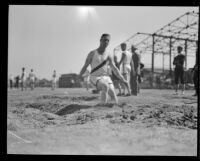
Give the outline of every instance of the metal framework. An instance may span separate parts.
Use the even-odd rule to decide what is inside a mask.
[[[176,55],[177,51],[177,46],[182,46],[183,48],[183,52],[186,56],[186,61],[185,66],[187,69],[187,61],[189,57],[191,57],[195,58],[196,48],[196,43],[198,39],[198,32],[199,28],[198,24],[199,18],[199,13],[194,11],[190,12],[188,12],[179,17],[166,25],[160,29],[153,33],[141,33],[139,32],[135,34],[125,41],[124,41],[127,45],[129,51],[132,44],[133,45],[138,49],[139,54],[151,54],[151,63],[148,65],[151,65],[152,73],[154,73],[155,56],[157,55],[161,55],[163,59],[162,63],[162,67],[164,71],[166,66],[169,68],[170,72],[172,71],[172,65],[173,57]],[[119,54],[117,53],[121,52],[120,45],[118,45],[114,50],[114,54]],[[168,57],[169,61],[168,65],[164,64],[166,56]]]

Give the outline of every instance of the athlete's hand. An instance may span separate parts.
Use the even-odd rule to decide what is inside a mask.
[[[127,88],[128,86],[128,81],[124,80],[123,79],[123,83],[124,83]]]

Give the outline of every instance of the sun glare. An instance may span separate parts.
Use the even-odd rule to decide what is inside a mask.
[[[79,16],[83,19],[87,19],[91,17],[94,17],[95,15],[95,8],[91,7],[80,7],[78,8],[79,12]]]

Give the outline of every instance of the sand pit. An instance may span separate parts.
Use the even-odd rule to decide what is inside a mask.
[[[53,92],[48,89],[37,89],[36,87],[35,91],[8,91],[8,130],[23,138],[31,141],[31,144],[26,144],[8,133],[9,136],[7,141],[8,153],[15,154],[67,154],[124,155],[189,155],[193,156],[197,155],[197,98],[191,96],[194,91],[186,91],[185,96],[172,96],[173,90],[142,90],[138,96],[124,97],[119,97],[119,105],[105,106],[98,106],[99,95],[90,93],[84,89],[67,89],[68,95],[64,94],[65,89],[58,89]]]

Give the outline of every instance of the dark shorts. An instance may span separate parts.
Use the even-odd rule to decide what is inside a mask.
[[[184,84],[184,69],[176,69],[176,67],[174,72],[175,80],[175,84],[179,84],[179,80],[180,80],[180,83],[183,84]]]

